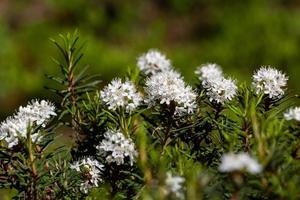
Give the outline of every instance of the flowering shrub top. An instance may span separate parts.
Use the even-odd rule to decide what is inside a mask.
[[[122,107],[128,112],[135,110],[140,104],[141,100],[141,96],[140,95],[136,90],[135,86],[129,81],[122,83],[121,79],[114,79],[109,85],[105,87],[103,91],[101,91],[101,97],[103,102],[108,105],[108,109],[115,110]]]
[[[5,121],[1,123],[0,128],[0,138],[6,140],[8,147],[12,147],[18,144],[19,139],[23,138],[27,136],[28,128],[29,127],[33,128],[39,126],[45,127],[47,123],[51,118],[52,116],[56,116],[55,110],[55,106],[51,103],[47,101],[43,100],[39,101],[38,100],[34,100],[25,107],[20,106],[17,113],[15,113],[12,117],[8,117]],[[33,141],[39,137],[38,132],[31,135]]]
[[[104,135],[105,139],[101,141],[99,145],[96,147],[99,151],[99,153],[104,155],[107,162],[110,163],[114,162],[118,165],[124,164],[126,159],[129,159],[129,162],[131,166],[132,166],[134,162],[137,155],[137,151],[135,150],[135,146],[131,139],[129,138],[127,139],[121,132],[117,131],[108,130]]]
[[[287,85],[287,81],[288,79],[285,74],[273,68],[269,67],[261,67],[253,76],[253,84],[258,95],[261,91],[262,92],[270,96],[268,97],[270,98],[280,98],[283,94],[284,96],[284,89]]]
[[[167,59],[165,55],[156,50],[149,50],[148,52],[140,56],[138,59],[137,65],[141,71],[142,72],[146,75],[153,75],[159,72],[169,71],[171,68],[171,63],[169,59]]]
[[[282,72],[271,66],[261,66],[253,75],[251,84],[241,83],[227,76],[219,65],[211,63],[200,65],[194,73],[199,82],[194,86],[187,84],[179,72],[171,65],[171,61],[163,54],[156,50],[151,50],[137,58],[137,67],[129,72],[125,79],[117,78],[99,91],[99,77],[85,74],[85,69],[78,64],[83,54],[78,46],[78,35],[67,34],[61,44],[53,40],[63,56],[63,60],[55,61],[61,69],[61,77],[49,76],[47,77],[59,84],[59,88],[48,88],[61,98],[54,104],[44,100],[34,100],[24,107],[20,107],[12,117],[8,117],[0,126],[0,187],[6,189],[14,188],[16,192],[14,198],[31,199],[191,199],[300,199],[300,192],[294,187],[300,183],[299,171],[300,167],[300,109],[297,105],[298,96],[289,94],[287,84],[288,77]],[[59,136],[59,127],[66,131]],[[70,141],[68,145],[61,141]]]
[[[192,88],[186,85],[179,73],[172,70],[169,71],[161,72],[154,75],[147,79],[145,85],[146,96],[145,102],[151,106],[156,104],[154,103],[170,105],[171,103],[175,104],[175,114],[181,115],[185,113],[191,113],[195,110],[196,106],[196,95]]]

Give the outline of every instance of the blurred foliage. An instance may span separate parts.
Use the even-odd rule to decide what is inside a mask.
[[[299,70],[300,59],[298,55],[300,51],[300,3],[296,0],[223,0],[154,0],[150,1],[128,0],[119,1],[113,0],[25,0],[14,1],[2,0],[0,4],[0,41],[1,45],[0,52],[0,118],[4,118],[8,111],[32,97],[41,97],[54,98],[46,94],[42,86],[47,85],[44,74],[58,74],[55,63],[52,62],[49,55],[54,55],[55,47],[47,39],[61,33],[78,29],[87,43],[83,62],[91,65],[90,73],[101,73],[104,85],[115,75],[122,76],[128,66],[135,66],[135,57],[150,48],[157,48],[166,53],[173,61],[174,66],[180,68],[184,76],[191,77],[196,66],[206,62],[215,62],[224,67],[226,72],[232,74],[239,80],[248,80],[253,70],[260,65],[272,65],[282,69],[290,75],[289,87],[299,92],[300,87],[297,81]]]

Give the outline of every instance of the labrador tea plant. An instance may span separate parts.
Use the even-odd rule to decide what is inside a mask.
[[[54,82],[47,90],[58,97],[56,102],[34,99],[25,106],[20,106],[14,114],[0,124],[0,183],[1,191],[12,191],[14,199],[188,199],[192,200],[205,199],[300,199],[300,193],[297,187],[300,183],[300,107],[296,107],[299,100],[297,95],[292,95],[288,90],[288,75],[270,66],[263,66],[254,72],[251,84],[240,83],[225,74],[219,65],[211,63],[201,65],[194,71],[198,83],[194,87],[188,84],[166,56],[156,50],[150,50],[137,58],[137,66],[128,70],[127,76],[115,78],[101,90],[99,76],[86,74],[87,67],[79,63],[83,55],[78,33],[63,35],[59,41],[51,40],[61,54],[54,60],[61,72],[60,76],[46,76]]]

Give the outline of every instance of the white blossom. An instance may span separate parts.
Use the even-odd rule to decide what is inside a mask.
[[[46,122],[53,116],[56,116],[55,110],[55,106],[51,103],[47,101],[43,100],[39,101],[35,100],[25,107],[23,107],[21,106],[17,115],[20,115],[20,118],[26,117],[30,122],[35,124],[36,125],[44,127],[46,126]]]
[[[83,193],[87,194],[94,186],[88,181],[84,181],[86,182],[82,182],[80,185],[80,189]]]
[[[135,146],[133,142],[130,138],[126,138],[120,131],[115,131],[108,129],[104,136],[105,137],[97,147],[97,150],[98,148],[100,154],[105,156],[107,163],[116,163],[117,165],[121,165],[125,163],[128,160],[132,166],[138,154],[136,150],[135,151]]]
[[[267,95],[271,98],[279,98],[284,94],[284,90],[287,85],[287,82],[288,78],[285,74],[278,70],[271,67],[261,67],[253,76],[253,81],[252,83],[255,89],[257,94],[261,93],[262,92]]]
[[[221,163],[219,167],[219,169],[221,172],[225,172],[240,171],[245,170],[253,174],[256,174],[261,172],[262,171],[262,167],[256,160],[252,158],[246,153],[240,153],[236,154],[232,153],[226,153],[228,154],[224,154],[221,159]]]
[[[169,59],[167,59],[165,55],[156,50],[150,50],[146,53],[145,53],[138,58],[138,60],[137,65],[142,72],[146,75],[153,75],[159,72],[171,70],[171,63]]]
[[[227,101],[228,101],[232,100],[235,96],[237,92],[237,87],[235,81],[229,78],[228,79],[222,78],[218,79],[217,78],[214,82],[210,82],[210,88],[209,86],[206,90],[206,93],[209,98],[210,101],[212,102],[216,102],[222,104],[223,104]]]
[[[222,104],[233,99],[237,92],[237,88],[236,83],[233,79],[229,78],[226,79],[223,74],[223,72],[220,66],[216,64],[208,63],[209,64],[205,64],[198,67],[195,72],[198,76],[198,77],[201,82],[202,86],[205,90],[210,102],[216,102]]]
[[[285,119],[288,120],[293,120],[300,121],[300,107],[294,107],[296,108],[291,108],[285,113],[284,114]]]
[[[136,89],[134,85],[131,81],[128,81],[122,82],[120,78],[117,78],[112,81],[109,85],[105,87],[103,91],[100,92],[101,98],[103,102],[107,105],[110,110],[116,110],[116,109],[121,107],[125,109],[127,113],[128,112],[134,111],[140,104],[142,100],[142,98],[140,94]]]
[[[88,193],[89,190],[94,187],[98,187],[99,183],[102,182],[102,177],[101,179],[102,172],[104,169],[104,165],[101,164],[101,163],[94,159],[90,157],[86,157],[78,161],[76,161],[72,164],[70,166],[71,169],[75,170],[81,174],[83,178],[83,182],[81,184],[81,188],[80,188],[84,193]]]
[[[176,72],[171,70],[172,71],[167,71],[158,73],[154,75],[147,79],[146,84],[145,91],[147,95],[146,103],[148,103],[150,107],[157,102],[161,104],[165,104],[170,105],[171,102],[174,102],[176,105],[175,115],[182,115],[186,113],[193,113],[196,108],[196,94],[191,87],[186,85],[180,74]]]
[[[203,88],[210,88],[211,86],[211,82],[213,82],[215,81],[223,78],[223,72],[220,66],[216,64],[212,63],[208,63],[200,66],[196,69],[195,74],[197,74],[200,81],[201,81]]]
[[[20,137],[24,138],[28,137],[27,136],[28,127],[33,128],[37,126],[45,127],[52,116],[56,116],[55,110],[55,106],[51,103],[47,101],[43,100],[39,101],[38,100],[34,100],[25,107],[20,106],[17,112],[13,116],[9,117],[3,122],[1,123],[0,128],[0,140],[4,139],[7,143],[9,148],[18,144],[18,140]],[[35,133],[31,135],[32,140],[34,141],[40,137],[39,133]]]
[[[183,190],[184,190],[183,185],[185,181],[185,178],[181,176],[173,176],[171,172],[167,172],[167,176],[165,181],[166,187],[166,194],[170,194],[171,193],[175,195],[176,197],[180,199],[184,199],[184,195]]]

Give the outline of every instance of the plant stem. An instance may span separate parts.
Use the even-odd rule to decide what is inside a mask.
[[[215,107],[215,118],[213,118],[217,121],[221,115],[220,115],[223,110],[223,106],[220,104],[216,104]]]
[[[266,154],[265,148],[263,142],[263,138],[262,140],[260,129],[258,119],[257,121],[256,111],[253,107],[251,110],[251,117],[253,132],[258,144],[258,151],[260,159],[260,160],[264,160],[265,158],[265,152]]]
[[[127,120],[126,115],[124,109],[120,109],[118,113],[121,113],[120,115],[118,114],[118,117],[119,125],[123,134],[125,134],[125,136],[129,138],[130,137],[129,130],[129,122]]]
[[[37,177],[38,177],[36,168],[35,164],[34,160],[35,161],[34,153],[32,147],[31,133],[31,129],[29,128],[28,127],[27,134],[27,146],[28,150],[29,164],[31,171],[32,178],[30,193],[29,198],[32,194],[32,199],[36,200],[38,199],[37,184]],[[34,191],[31,191],[32,190]]]
[[[244,142],[245,148],[244,147],[245,151],[245,152],[249,152],[250,148],[249,132],[249,128],[246,117],[244,117],[242,128],[242,130],[245,134]]]
[[[234,192],[231,198],[231,200],[239,200],[238,191]]]
[[[69,59],[68,68],[68,90],[71,94],[71,101],[73,105],[74,107],[76,103],[76,98],[74,86],[74,81],[73,64],[73,57],[72,52],[73,51],[69,50],[68,55],[68,61]]]
[[[267,97],[264,101],[264,106],[265,112],[268,112],[271,108],[271,100],[268,98]]]
[[[234,185],[234,191],[231,198],[229,199],[234,200],[239,200],[239,194],[241,187],[243,184],[243,174],[239,172],[236,172],[231,175],[232,177],[232,178]]]
[[[173,100],[170,104],[170,110],[168,114],[167,127],[166,132],[164,136],[165,136],[162,142],[162,148],[161,155],[163,155],[164,151],[164,150],[166,147],[168,143],[167,143],[170,136],[171,128],[172,130],[173,120],[173,114],[174,116],[176,106],[174,101]]]

